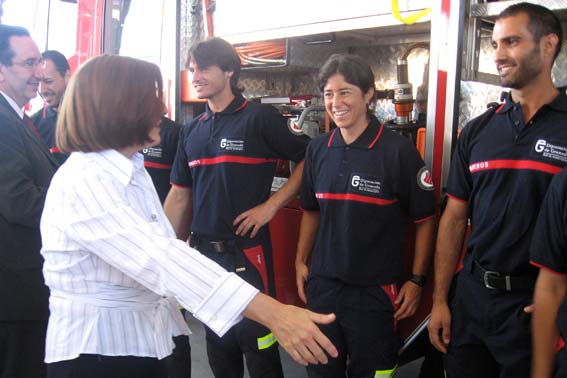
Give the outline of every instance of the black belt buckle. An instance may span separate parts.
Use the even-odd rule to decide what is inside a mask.
[[[512,291],[511,284],[511,277],[507,275],[503,276],[498,272],[485,270],[483,273],[483,281],[486,288],[491,289],[498,290],[502,290],[502,287],[494,283],[503,280],[505,285],[505,291]]]

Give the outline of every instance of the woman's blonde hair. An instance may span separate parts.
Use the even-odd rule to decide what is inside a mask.
[[[111,55],[103,55],[91,59],[81,66],[71,79],[63,99],[58,118],[56,130],[56,144],[61,151],[67,153],[75,151],[91,152],[109,149],[119,149],[151,142],[149,135],[150,130],[158,125],[165,112],[162,95],[163,85],[159,68],[154,64],[133,58]]]

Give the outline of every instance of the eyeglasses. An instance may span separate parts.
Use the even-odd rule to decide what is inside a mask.
[[[35,68],[44,64],[44,59],[42,58],[39,59],[35,58],[31,58],[27,59],[22,62],[12,62],[12,64],[20,66],[24,68],[24,69],[31,70],[35,69]]]

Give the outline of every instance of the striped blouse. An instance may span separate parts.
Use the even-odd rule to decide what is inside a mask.
[[[172,336],[189,333],[188,329],[177,308],[178,302],[221,336],[242,318],[241,313],[256,294],[256,290],[233,273],[229,273],[177,239],[163,211],[149,176],[143,166],[143,157],[137,153],[130,159],[114,150],[91,153],[74,153],[55,175],[49,188],[41,223],[45,280],[50,289],[50,314],[47,336],[45,361],[49,363],[76,358],[82,353],[118,356],[165,357],[171,353],[174,346]]]

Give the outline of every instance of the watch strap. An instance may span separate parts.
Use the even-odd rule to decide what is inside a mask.
[[[424,287],[426,283],[426,277],[427,276],[423,275],[412,274],[408,280],[414,283],[420,287]]]

